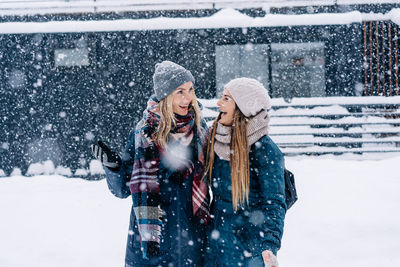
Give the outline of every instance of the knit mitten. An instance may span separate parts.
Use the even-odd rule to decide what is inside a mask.
[[[262,252],[262,256],[264,261],[265,267],[276,267],[280,266],[278,264],[277,257],[270,251],[268,250],[266,250]]]
[[[98,141],[97,145],[96,143],[91,145],[91,150],[94,157],[98,160],[105,166],[112,170],[113,171],[119,171],[121,164],[121,159],[119,155],[115,152],[112,152],[102,141]]]

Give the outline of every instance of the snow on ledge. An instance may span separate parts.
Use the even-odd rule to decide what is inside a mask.
[[[198,10],[205,9],[238,8],[242,9],[247,8],[262,8],[268,12],[271,8],[294,7],[326,6],[364,4],[385,4],[398,3],[398,0],[300,0],[253,0],[249,1],[241,0],[203,0],[199,1],[193,0],[97,0],[12,0],[4,1],[0,1],[0,15],[17,15],[72,14],[76,13],[121,12],[173,10]]]
[[[226,8],[209,17],[193,18],[168,18],[162,17],[147,19],[132,19],[112,20],[90,21],[62,21],[40,22],[8,22],[0,23],[0,34],[42,33],[81,32],[98,32],[121,31],[160,30],[187,29],[203,29],[226,28],[268,27],[289,26],[314,25],[339,25],[355,23],[360,23],[365,20],[392,20],[400,25],[400,9],[394,9],[390,12],[386,14],[367,13],[367,14],[356,11],[345,13],[331,13],[309,14],[294,15],[272,14],[267,14],[263,17],[258,17],[254,18],[241,13],[233,8]]]
[[[389,97],[379,96],[367,96],[353,97],[349,96],[347,97],[320,97],[298,98],[293,98],[290,103],[286,102],[283,98],[275,98],[271,99],[272,106],[288,106],[286,107],[295,106],[319,106],[342,105],[355,105],[366,104],[399,105],[400,101],[400,96],[393,96]],[[199,99],[204,108],[213,108],[217,107],[217,103],[218,99]]]
[[[389,12],[387,14],[387,18],[388,16],[390,20],[399,25],[400,25],[400,8],[396,8],[398,9],[393,9]]]

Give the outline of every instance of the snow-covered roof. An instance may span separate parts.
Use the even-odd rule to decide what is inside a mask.
[[[97,32],[120,31],[155,30],[188,29],[238,28],[259,27],[293,26],[302,25],[339,25],[355,23],[372,20],[391,20],[400,25],[400,9],[393,9],[389,12],[385,14],[368,13],[368,14],[356,11],[345,13],[330,13],[308,14],[295,15],[275,14],[267,14],[263,17],[251,17],[241,13],[234,9],[229,8],[221,10],[215,14],[209,17],[193,18],[168,18],[162,17],[147,19],[134,19],[83,21],[70,21],[30,22],[6,22],[0,23],[0,34],[40,33],[79,32]]]
[[[163,10],[211,9],[232,8],[261,8],[268,10],[272,7],[290,7],[313,6],[353,5],[354,4],[388,4],[399,3],[399,0],[246,0],[248,1],[240,0],[2,0],[0,3],[0,15],[29,15],[44,14],[77,13],[117,12],[136,11]]]

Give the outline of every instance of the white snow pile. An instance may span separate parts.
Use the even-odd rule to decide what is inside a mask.
[[[382,160],[353,160],[343,157],[326,156],[317,158],[313,157],[286,158],[286,167],[295,174],[299,200],[287,213],[282,248],[277,256],[281,266],[310,267],[355,267],[400,266],[400,256],[398,252],[400,235],[400,173],[398,169],[399,156]],[[97,181],[88,181],[80,179],[67,179],[58,175],[37,175],[32,177],[13,176],[0,178],[0,208],[1,212],[0,235],[0,266],[11,267],[23,266],[46,267],[84,267],[89,266],[106,267],[123,265],[128,227],[131,199],[120,200],[114,197],[108,190],[105,180]]]
[[[53,174],[56,172],[55,169],[54,165],[52,161],[48,160],[48,161],[36,163],[31,164],[28,169],[26,175],[30,176],[43,174],[50,175],[48,174]],[[70,173],[69,173],[65,175],[70,175]]]
[[[102,164],[97,160],[91,160],[89,164],[89,169],[82,169],[84,168],[77,169],[73,174],[70,168],[62,166],[55,167],[53,162],[50,160],[43,162],[38,162],[30,164],[25,174],[26,176],[47,175],[60,175],[68,177],[74,176],[86,176],[90,175],[92,176],[101,175],[105,174]],[[22,172],[19,168],[15,168],[12,172],[10,176],[20,176]],[[0,169],[0,177],[6,176],[4,170]]]

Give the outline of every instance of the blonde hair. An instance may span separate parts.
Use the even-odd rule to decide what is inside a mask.
[[[155,140],[163,149],[167,149],[168,140],[168,136],[172,128],[175,127],[176,123],[175,117],[172,106],[173,100],[173,95],[171,94],[159,102],[158,106],[160,111],[160,122],[158,126],[157,131],[155,134]],[[189,111],[194,110],[195,114],[195,124],[198,131],[201,129],[201,113],[200,108],[198,104],[196,95],[193,90],[193,94],[191,104]]]
[[[248,203],[248,199],[250,187],[249,156],[248,140],[247,133],[247,119],[240,110],[236,107],[233,120],[232,131],[232,135],[230,147],[232,151],[230,155],[231,176],[232,192],[232,204],[235,211],[241,206],[242,207],[246,203]],[[207,149],[206,172],[209,176],[209,179],[212,184],[212,170],[214,162],[214,147],[216,130],[218,122],[221,116],[220,113],[214,122],[210,133],[210,137]]]

